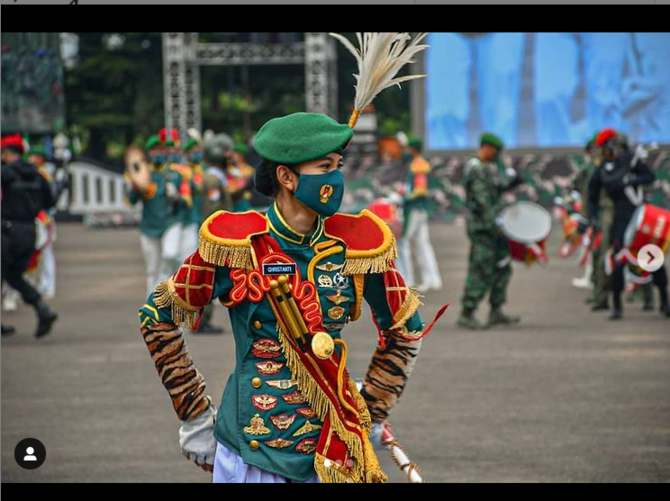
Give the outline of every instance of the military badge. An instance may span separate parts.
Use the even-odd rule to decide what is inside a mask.
[[[292,441],[281,439],[278,439],[270,441],[264,443],[269,447],[277,449],[283,449],[291,446],[294,442]]]
[[[349,287],[349,278],[341,273],[337,273],[334,278],[333,280],[335,287],[336,287],[341,290],[346,289]]]
[[[296,447],[296,451],[300,452],[306,455],[312,455],[316,449],[317,445],[317,441],[313,438],[308,438],[301,441]]]
[[[255,408],[259,410],[265,411],[269,411],[275,408],[278,402],[278,398],[270,395],[256,395],[252,397],[252,403]]]
[[[253,343],[253,347],[252,351],[253,355],[259,358],[268,359],[279,358],[282,354],[282,350],[280,345],[278,342],[271,339],[263,339]]]
[[[336,306],[328,310],[327,314],[330,319],[337,321],[337,320],[341,320],[344,316],[346,312],[346,310],[340,306]]]
[[[297,385],[297,383],[291,380],[275,380],[271,381],[267,381],[266,384],[267,384],[271,387],[276,388],[282,390],[287,390],[292,388]]]
[[[293,434],[293,437],[297,437],[317,431],[322,429],[322,425],[315,425],[313,424],[308,420],[304,425]]]
[[[347,297],[342,295],[342,291],[338,289],[337,293],[333,295],[327,296],[326,296],[328,300],[338,306],[349,301]]]
[[[278,416],[273,416],[270,418],[273,424],[277,429],[282,430],[286,430],[294,423],[297,416],[295,415],[289,416],[286,414],[282,414]]]
[[[321,275],[320,277],[319,275],[318,281],[319,287],[324,288],[333,288],[333,282],[331,278],[329,276],[325,275]]]
[[[344,266],[344,264],[334,264],[330,262],[327,263],[322,265],[320,265],[316,266],[316,269],[320,271],[329,272],[337,271],[341,270]]]
[[[260,374],[266,376],[272,376],[278,374],[283,369],[284,365],[283,363],[278,363],[271,361],[261,362],[255,364]]]
[[[316,417],[316,412],[312,409],[308,407],[304,408],[300,408],[295,411],[302,416],[307,418],[308,419],[312,419]]]
[[[257,413],[251,420],[250,426],[244,428],[244,432],[249,435],[258,436],[267,435],[271,433],[271,430],[266,427],[264,421]]]
[[[287,404],[293,405],[297,405],[305,403],[306,401],[305,397],[304,397],[300,392],[296,391],[292,393],[287,395],[282,395],[282,397]]]

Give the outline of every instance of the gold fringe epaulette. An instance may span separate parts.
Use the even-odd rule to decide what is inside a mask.
[[[424,305],[421,300],[421,297],[415,289],[409,288],[408,289],[407,295],[403,304],[398,312],[394,317],[394,321],[398,317],[394,325],[390,330],[394,330],[404,326],[414,315],[419,308]]]
[[[156,289],[154,295],[154,302],[159,309],[165,309],[169,307],[171,312],[171,317],[175,325],[184,325],[189,329],[194,329],[197,315],[201,308],[196,308],[189,305],[178,295],[175,289],[174,280],[171,278],[160,284]]]
[[[383,273],[392,269],[392,265],[398,256],[398,252],[396,240],[389,226],[380,218],[368,210],[364,210],[360,215],[355,216],[342,214],[338,214],[326,220],[326,235],[344,242],[347,248],[345,265],[342,274],[350,276],[372,273],[376,274]]]
[[[207,262],[219,266],[247,270],[253,269],[253,254],[251,240],[253,236],[264,234],[269,231],[267,219],[261,214],[254,211],[237,214],[221,211],[210,217],[201,227],[199,239],[199,254]]]

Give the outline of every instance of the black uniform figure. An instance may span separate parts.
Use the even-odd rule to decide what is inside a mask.
[[[38,325],[36,336],[41,337],[49,333],[57,315],[42,299],[37,290],[25,280],[24,275],[35,249],[36,239],[35,219],[40,211],[49,209],[55,205],[56,200],[47,181],[41,176],[36,167],[22,159],[23,147],[11,141],[3,141],[1,176],[2,197],[1,216],[2,239],[1,250],[2,263],[1,267],[2,279],[20,293],[24,301],[35,308],[38,316]],[[14,328],[2,326],[2,335],[14,333]]]
[[[643,201],[641,187],[652,184],[656,179],[655,175],[644,162],[638,161],[630,152],[623,148],[618,134],[609,130],[602,132],[598,140],[598,145],[602,147],[604,160],[601,167],[596,170],[589,185],[589,217],[592,225],[597,226],[600,203],[600,196],[603,188],[614,205],[614,220],[610,235],[610,246],[616,254],[624,248],[624,240],[625,234],[635,212]],[[616,264],[610,279],[610,285],[614,300],[614,309],[611,316],[611,320],[618,320],[623,317],[622,294],[624,290],[624,268],[627,264]],[[670,318],[670,306],[668,302],[668,278],[664,267],[652,275],[654,283],[659,289],[661,297],[661,312]]]

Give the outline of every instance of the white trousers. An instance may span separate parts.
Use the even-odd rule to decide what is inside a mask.
[[[56,291],[56,262],[52,244],[48,244],[41,252],[39,268],[39,292],[47,298],[54,298]]]
[[[421,210],[410,210],[406,233],[403,237],[400,247],[401,256],[399,270],[404,277],[407,284],[411,287],[418,287],[425,290],[432,289],[437,290],[442,289],[443,285],[435,253],[430,240],[428,212]],[[413,254],[416,250],[421,282],[417,284],[413,264]]]
[[[181,264],[180,259],[182,225],[176,224],[166,230],[161,238],[153,238],[145,235],[141,235],[141,245],[146,265],[147,283],[147,297],[151,294],[159,284],[166,280],[173,275]]]

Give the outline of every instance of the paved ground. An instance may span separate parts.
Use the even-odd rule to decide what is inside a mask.
[[[549,268],[517,268],[508,309],[525,317],[521,327],[480,333],[459,332],[455,325],[465,272],[467,244],[462,228],[436,225],[433,233],[446,286],[444,293],[427,297],[426,317],[433,314],[441,301],[451,300],[456,305],[426,342],[410,387],[392,419],[398,435],[431,482],[637,482],[670,481],[670,322],[655,314],[642,314],[638,305],[630,306],[628,321],[612,326],[603,315],[592,315],[583,304],[585,293],[571,288],[570,279],[579,273],[575,263],[554,259]],[[113,482],[208,482],[210,478],[181,458],[177,445],[178,424],[137,329],[137,309],[143,301],[145,275],[136,231],[86,231],[77,225],[60,225],[57,245],[59,296],[54,304],[62,316],[52,337],[38,342],[32,336],[34,317],[26,308],[3,316],[3,320],[18,326],[21,333],[2,341],[2,482]],[[217,402],[234,361],[231,336],[188,339],[189,347]],[[349,329],[353,374],[362,375],[377,338],[367,318]],[[41,468],[33,472],[20,469],[13,460],[14,446],[25,437],[39,438],[46,446],[48,459]],[[382,458],[393,481],[404,481],[387,458]],[[228,323],[224,310],[217,312],[218,321]]]

